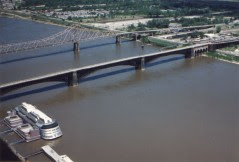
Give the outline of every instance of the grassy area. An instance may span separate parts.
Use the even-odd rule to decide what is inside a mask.
[[[206,55],[210,57],[224,60],[234,62],[239,62],[239,57],[238,56],[226,55],[218,53],[219,52],[211,51],[213,52],[208,52]]]
[[[175,48],[180,44],[172,42],[165,40],[153,38],[147,37],[148,38],[144,38],[143,41],[143,42],[148,43],[150,43],[156,45],[160,47],[169,48]]]
[[[67,26],[71,26],[69,25],[73,24],[68,21],[58,19],[54,18],[46,17],[48,16],[37,15],[33,15],[30,17],[34,20],[36,20],[48,22],[55,24],[63,25]]]
[[[239,46],[235,45],[234,45],[227,47],[222,49],[222,50],[227,51],[234,51],[239,48]]]
[[[239,31],[238,31],[233,34],[233,35],[239,37]]]
[[[92,19],[95,24],[95,22],[100,23],[114,22],[123,21],[132,20],[139,19],[148,18],[143,15],[117,15],[117,16],[105,18],[99,18],[101,17],[97,18],[91,18],[91,21]]]

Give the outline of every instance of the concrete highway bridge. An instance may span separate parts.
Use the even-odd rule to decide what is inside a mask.
[[[167,56],[180,54],[185,56],[185,58],[190,58],[195,57],[202,54],[202,53],[220,48],[227,46],[231,44],[239,44],[239,39],[233,39],[235,40],[217,42],[205,44],[194,45],[186,47],[180,48],[164,51],[148,54],[120,59],[87,66],[73,69],[70,69],[63,71],[49,74],[32,78],[27,79],[0,85],[0,94],[3,95],[11,91],[32,85],[47,82],[64,82],[68,84],[68,86],[74,86],[78,85],[79,81],[83,78],[97,71],[117,66],[133,66],[137,70],[143,70],[146,64],[156,59]]]
[[[142,31],[126,32],[117,34],[116,37],[116,43],[120,43],[121,41],[121,37],[130,37],[134,40],[140,39],[140,37],[144,35],[149,36],[153,36],[159,34],[165,34],[169,32],[174,32],[172,31],[177,30],[176,32],[182,31],[185,30],[189,31],[194,30],[206,29],[208,28],[215,27],[215,25],[204,25],[200,26],[195,26],[187,27],[175,28],[167,29],[169,28],[161,29],[150,30]]]

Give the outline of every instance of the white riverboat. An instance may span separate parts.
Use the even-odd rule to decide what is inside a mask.
[[[16,130],[19,135],[19,133],[25,138],[30,138],[29,134],[34,134],[34,137],[37,136],[37,128],[40,132],[40,135],[42,139],[46,139],[48,140],[55,139],[62,136],[62,132],[56,120],[51,118],[41,111],[34,106],[30,104],[24,102],[8,113],[8,115],[5,119],[5,120],[8,125]]]

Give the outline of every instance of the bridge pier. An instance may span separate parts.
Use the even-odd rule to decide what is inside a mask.
[[[68,86],[77,86],[78,84],[78,75],[76,71],[72,72],[68,78]]]
[[[134,41],[137,41],[138,38],[138,34],[135,34],[133,38]]]
[[[214,51],[216,49],[215,46],[216,45],[210,44],[209,43],[208,51]]]
[[[79,53],[80,51],[80,47],[79,42],[74,42],[73,47],[73,49],[74,51]]]
[[[153,32],[148,34],[151,36],[154,36],[154,33]]]
[[[196,55],[195,49],[193,47],[191,50],[191,54],[190,58],[194,58]]]
[[[121,36],[116,36],[116,44],[120,44],[121,42]]]
[[[185,60],[186,59],[194,58],[195,57],[195,53],[194,49],[190,49],[192,50],[186,52],[184,56],[185,56]]]
[[[192,56],[191,53],[187,53],[186,55],[185,53],[185,59],[189,59],[193,57]]]
[[[140,60],[136,62],[135,69],[136,70],[145,70],[145,58],[143,57],[144,58],[140,58]]]

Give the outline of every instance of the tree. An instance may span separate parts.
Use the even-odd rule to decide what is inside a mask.
[[[201,39],[204,38],[204,34],[205,33],[201,32],[195,31],[197,32],[194,32],[188,35],[192,37],[190,38],[196,38],[200,37]]]
[[[128,28],[128,31],[132,31],[136,29],[137,28],[133,25],[135,24],[131,24]]]
[[[214,31],[213,30],[209,30],[208,33],[214,33]]]
[[[221,31],[221,26],[217,26],[216,29],[216,33],[220,33]]]
[[[72,20],[72,17],[70,16],[69,15],[68,20]]]
[[[170,23],[171,22],[167,19],[154,19],[152,20],[147,22],[147,27],[152,28],[156,28],[154,27],[159,28],[168,28],[168,27]]]
[[[228,25],[230,21],[228,20],[230,19],[224,19],[224,23],[227,25]]]
[[[144,24],[139,22],[138,25],[138,26],[137,30],[140,31],[144,31],[146,29]]]

